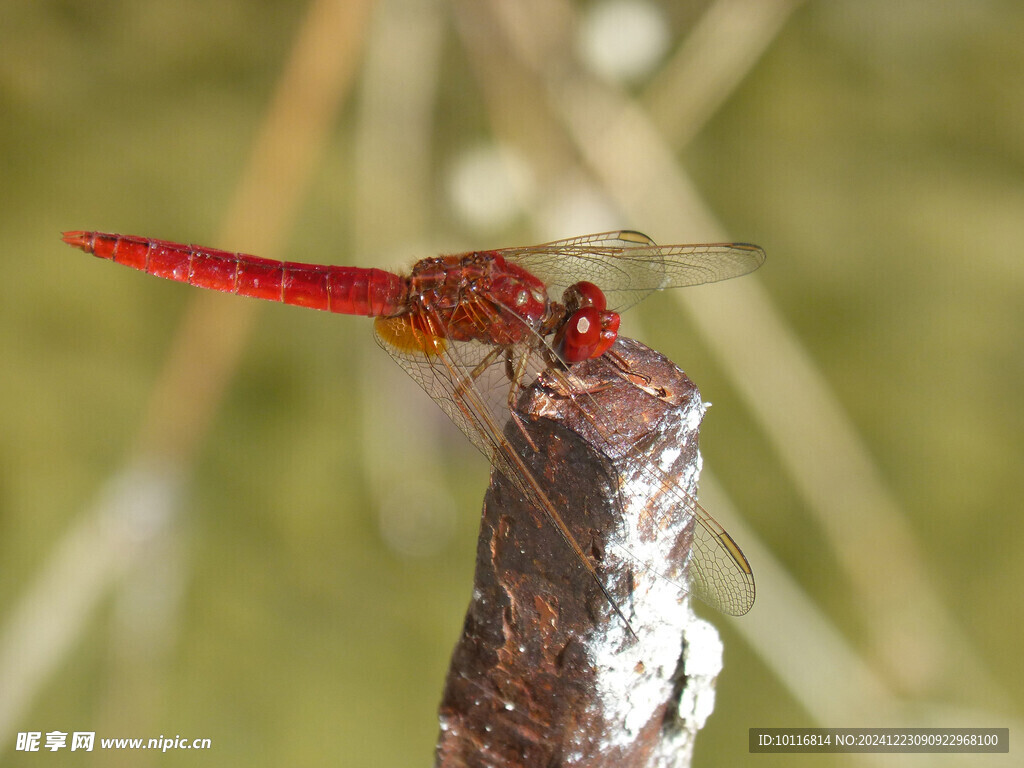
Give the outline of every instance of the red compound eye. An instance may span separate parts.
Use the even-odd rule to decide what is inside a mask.
[[[603,311],[607,308],[606,298],[602,290],[596,285],[590,282],[582,281],[571,286],[566,292],[566,303],[569,307],[574,305],[580,308],[587,307],[593,307],[599,310]]]
[[[556,335],[555,340],[556,350],[565,362],[572,363],[599,357],[613,344],[617,336],[620,320],[618,313],[599,310],[593,306],[584,306],[572,314]]]

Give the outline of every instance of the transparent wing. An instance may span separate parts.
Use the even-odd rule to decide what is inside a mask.
[[[409,315],[378,319],[375,323],[375,336],[378,343],[427,393],[481,452],[493,463],[499,462],[498,450],[509,414],[507,404],[510,383],[502,371],[504,360],[499,347],[478,342],[452,342],[435,328],[435,334],[413,326]],[[417,339],[414,344],[395,342],[409,337]]]
[[[554,298],[559,298],[566,287],[582,280],[593,282],[605,292],[611,309],[622,312],[656,290],[705,284],[741,276],[757,269],[765,261],[765,253],[759,246],[743,243],[727,243],[676,245],[658,245],[642,233],[626,230],[570,238],[534,246],[501,249],[496,252],[508,260],[520,265],[547,283]]]
[[[700,599],[727,615],[739,616],[748,612],[755,602],[755,586],[751,567],[735,541],[694,499],[688,497],[683,504],[692,510],[697,522],[694,535],[693,558],[690,565],[689,576],[691,588]]]
[[[548,367],[544,353],[544,340],[534,335],[529,343],[503,348],[477,342],[451,341],[437,328],[404,316],[377,319],[374,330],[379,344],[423,388],[479,450],[547,516],[576,553],[582,565],[593,573],[593,568],[521,457],[515,453],[503,433],[509,417],[509,390],[512,385],[506,370],[506,353],[516,360],[518,386],[528,386],[539,374],[553,378],[575,406],[581,410],[608,447],[596,446],[611,458],[615,454],[616,428],[610,416],[585,389],[580,389],[571,374]],[[657,563],[644,562],[627,549],[622,550],[640,569],[652,571],[726,614],[740,615],[748,611],[754,602],[754,583],[751,569],[736,543],[687,491],[641,456],[636,456],[634,469],[646,478],[647,484],[669,494],[674,501],[668,514],[694,520],[694,533],[688,570],[689,588],[661,571]],[[659,526],[663,520],[653,520],[650,524]]]
[[[379,318],[374,324],[377,341],[427,392],[460,429],[550,522],[589,573],[613,609],[632,632],[629,623],[553,504],[522,458],[517,454],[503,434],[509,413],[508,402],[510,380],[506,377],[502,387],[485,384],[496,371],[505,369],[505,350],[518,353],[517,368],[521,375],[520,383],[533,377],[545,366],[537,348],[522,344],[506,348],[490,346],[476,342],[456,342],[422,331],[414,317]],[[396,339],[407,339],[410,328],[413,336],[419,335],[415,345],[396,343]]]
[[[600,406],[586,388],[571,384],[570,375],[550,368],[544,375],[559,380],[557,388],[582,411],[606,446],[597,446],[623,470],[628,466],[628,471],[642,478],[644,487],[654,488],[671,499],[659,516],[651,518],[649,510],[642,513],[641,526],[662,529],[671,524],[669,520],[693,520],[693,537],[684,584],[652,563],[636,556],[624,542],[611,541],[643,569],[649,570],[674,583],[684,592],[690,592],[712,607],[727,615],[743,615],[751,609],[755,600],[755,585],[751,567],[736,542],[724,529],[675,478],[669,476],[643,455],[624,455],[615,446],[628,442],[617,438],[618,431],[610,411]]]

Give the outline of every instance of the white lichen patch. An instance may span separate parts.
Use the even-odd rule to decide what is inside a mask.
[[[721,666],[721,644],[713,627],[695,618],[689,605],[685,584],[664,574],[682,574],[685,564],[670,561],[673,551],[692,523],[694,512],[688,501],[695,496],[701,458],[691,450],[692,461],[684,461],[686,441],[695,441],[705,404],[694,398],[672,419],[658,428],[663,432],[652,439],[653,444],[664,446],[658,454],[647,457],[647,465],[634,461],[621,468],[620,491],[624,515],[611,540],[605,565],[610,573],[623,568],[632,575],[632,589],[628,603],[620,606],[637,638],[620,622],[615,621],[592,635],[588,651],[596,669],[601,714],[609,724],[607,749],[630,745],[672,697],[679,664],[712,682]],[[688,680],[680,706],[686,728],[698,729],[713,709],[714,691],[690,692]],[[680,660],[685,645],[687,657]]]
[[[690,722],[694,730],[702,729],[714,709],[715,699],[715,682],[723,667],[723,646],[716,629],[709,623],[691,615],[685,631],[684,670],[688,683],[684,689],[679,704],[679,716],[685,722]]]
[[[677,447],[666,450],[662,453],[658,460],[658,465],[662,472],[668,472],[672,470],[675,463],[681,454],[682,449]]]

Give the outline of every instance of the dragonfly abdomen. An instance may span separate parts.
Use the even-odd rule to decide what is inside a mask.
[[[64,232],[63,241],[93,255],[161,277],[201,287],[252,297],[345,314],[373,316],[385,316],[397,313],[406,305],[409,284],[402,277],[382,270],[276,261],[248,255],[148,238],[92,232]]]

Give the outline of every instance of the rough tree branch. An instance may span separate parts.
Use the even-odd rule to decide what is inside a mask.
[[[435,757],[439,766],[615,766],[619,768],[689,765],[695,736],[714,706],[714,681],[721,668],[721,644],[713,627],[695,617],[681,588],[693,530],[693,519],[679,510],[652,473],[631,469],[626,457],[640,454],[694,497],[699,473],[698,428],[705,409],[695,385],[666,358],[630,339],[620,339],[613,349],[619,363],[605,356],[573,368],[592,398],[585,402],[610,414],[615,433],[609,445],[606,427],[589,420],[549,381],[540,381],[524,393],[518,407],[537,451],[523,450],[533,471],[628,620],[628,628],[542,513],[524,501],[516,486],[495,470],[484,503],[474,588],[462,636],[454,652],[440,709],[441,728]],[[521,449],[526,437],[511,423],[505,435]]]

